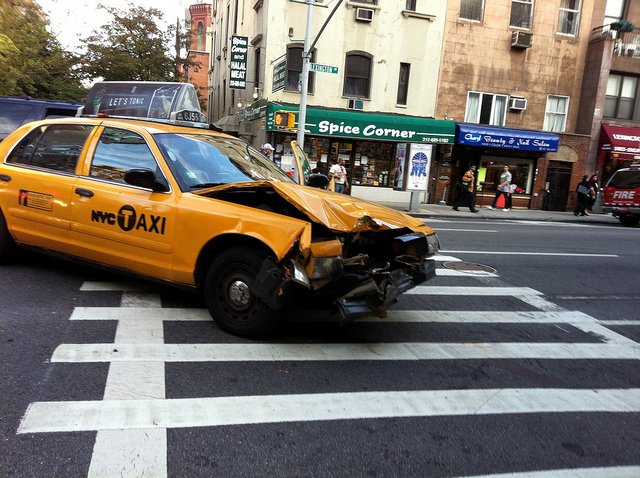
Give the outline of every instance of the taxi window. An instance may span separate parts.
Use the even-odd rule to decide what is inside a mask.
[[[102,133],[94,154],[90,170],[90,176],[117,181],[124,182],[124,175],[130,168],[146,168],[155,171],[159,170],[155,159],[143,137],[137,133],[122,129],[106,127]]]
[[[93,127],[88,125],[49,125],[39,127],[33,130],[24,138],[18,144],[9,156],[9,162],[69,173],[74,173],[78,159]]]

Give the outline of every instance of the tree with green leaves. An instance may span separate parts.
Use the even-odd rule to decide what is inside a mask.
[[[164,31],[157,24],[164,17],[160,10],[153,8],[146,9],[129,4],[129,10],[121,10],[117,8],[101,5],[97,7],[104,10],[114,19],[86,38],[80,39],[87,51],[82,57],[82,72],[86,79],[102,78],[107,81],[180,81],[182,67],[199,67],[199,65],[187,59],[181,59],[175,50],[176,38],[181,45],[186,41],[186,34],[176,35],[176,26],[170,26]]]
[[[15,96],[25,95],[38,98],[46,99],[83,101],[87,93],[86,89],[82,87],[78,70],[74,67],[77,61],[74,55],[63,50],[59,42],[47,29],[49,23],[39,6],[30,0],[13,0],[10,2],[0,1],[0,55],[0,95]]]

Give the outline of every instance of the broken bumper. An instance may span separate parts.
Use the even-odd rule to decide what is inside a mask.
[[[434,260],[426,260],[421,264],[396,270],[385,275],[380,279],[376,280],[369,278],[346,294],[335,301],[343,324],[366,316],[374,316],[385,317],[387,307],[402,293],[434,277],[436,268]]]

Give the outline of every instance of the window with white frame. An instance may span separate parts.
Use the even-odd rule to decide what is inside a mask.
[[[610,74],[607,85],[604,110],[603,115],[607,117],[623,119],[632,119],[634,112],[636,100],[638,83],[638,77]]]
[[[569,102],[569,97],[565,96],[552,95],[548,95],[547,100],[543,130],[546,131],[556,132],[560,133],[565,132]]]
[[[484,0],[461,0],[460,13],[459,17],[462,19],[480,22],[484,21],[483,20],[483,16]]]
[[[416,6],[417,0],[406,0],[406,4],[405,9],[409,11],[416,11]]]
[[[506,117],[508,96],[481,92],[469,92],[468,94],[465,118],[465,122],[490,125],[501,126],[505,126]]]
[[[534,0],[512,0],[510,20],[510,26],[530,30],[532,27]]]
[[[558,28],[558,33],[575,36],[578,34],[581,6],[582,0],[561,0]]]
[[[287,83],[284,90],[291,91],[299,91],[303,63],[303,59],[302,57],[304,49],[302,46],[287,46]],[[315,73],[309,71],[308,86],[308,92],[313,94],[315,79]],[[315,51],[312,51],[310,60],[313,62],[315,58]]]
[[[410,64],[406,63],[400,63],[399,80],[398,86],[397,99],[396,104],[401,105],[407,105],[408,90],[410,69]]]

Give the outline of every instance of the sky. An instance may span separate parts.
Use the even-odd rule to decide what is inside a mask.
[[[47,15],[51,24],[51,30],[65,50],[75,51],[82,47],[78,37],[87,37],[93,31],[100,28],[104,24],[109,23],[112,19],[105,11],[97,8],[98,4],[127,10],[129,3],[146,8],[153,7],[163,12],[164,20],[168,23],[175,24],[176,18],[185,19],[185,11],[191,4],[202,3],[201,0],[74,0],[35,0]]]

